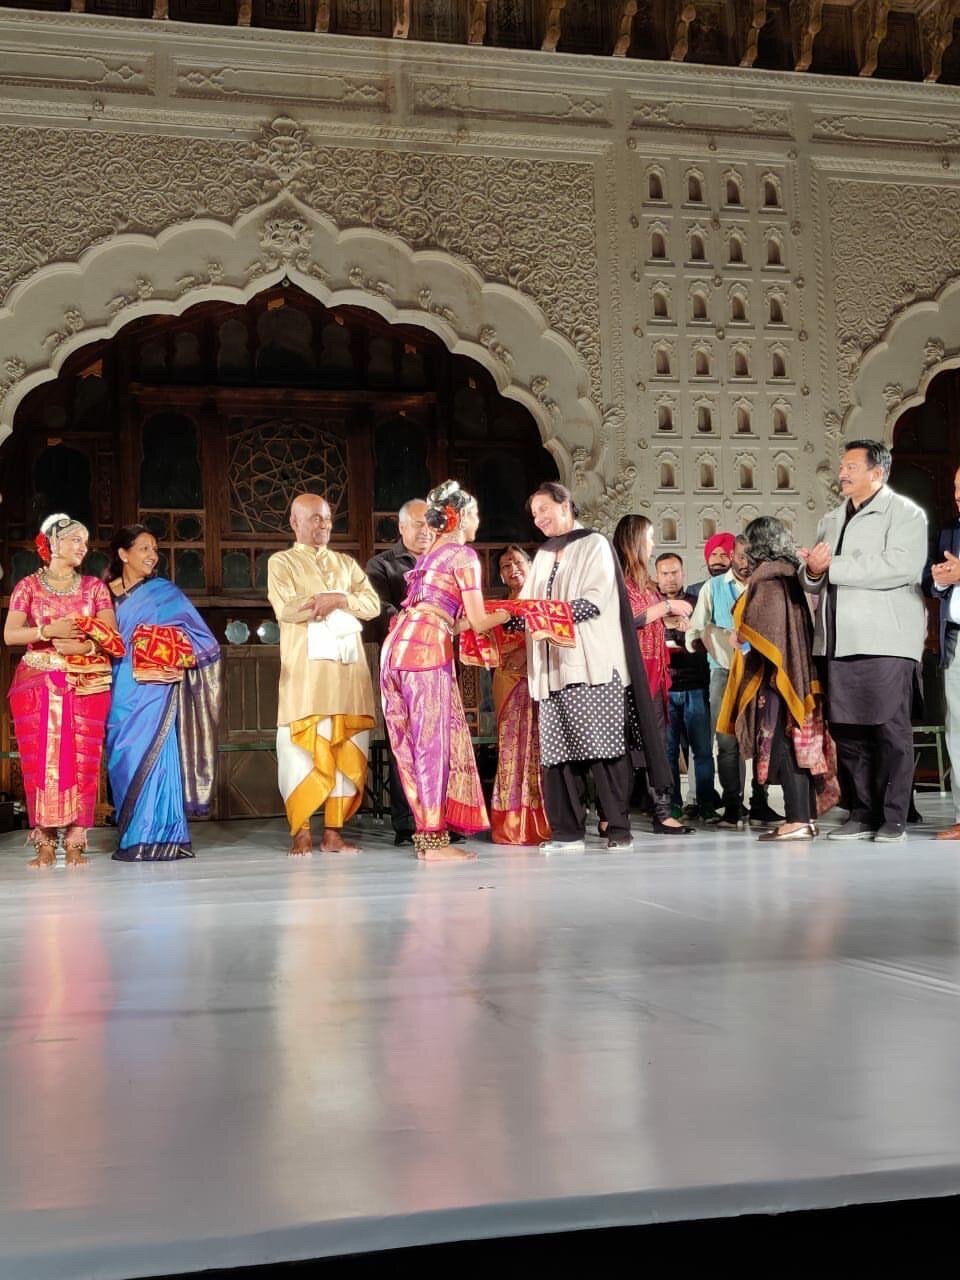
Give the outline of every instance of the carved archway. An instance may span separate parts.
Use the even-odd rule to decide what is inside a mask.
[[[844,419],[844,435],[848,437],[865,436],[880,437],[892,445],[896,423],[905,410],[923,402],[931,381],[944,370],[960,366],[960,275],[945,282],[934,298],[919,301],[903,309],[890,323],[882,336],[861,358],[851,390],[851,406]]]
[[[12,290],[0,312],[0,350],[10,353],[0,371],[0,442],[10,434],[16,408],[31,388],[55,377],[67,356],[92,341],[113,336],[134,318],[153,314],[178,315],[201,300],[243,302],[286,277],[328,306],[360,304],[392,323],[417,324],[439,335],[452,353],[470,356],[489,371],[503,396],[517,400],[531,412],[563,478],[584,484],[586,459],[594,460],[600,416],[590,397],[589,370],[568,340],[550,328],[540,308],[516,288],[487,281],[464,260],[438,250],[414,251],[400,238],[369,228],[342,230],[286,191],[230,223],[197,218],[171,226],[155,236],[121,233],[87,250],[76,262],[43,266]]]

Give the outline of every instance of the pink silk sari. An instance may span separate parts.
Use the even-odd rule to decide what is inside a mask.
[[[82,694],[68,680],[66,671],[51,665],[57,657],[50,643],[32,643],[19,663],[8,695],[13,718],[31,827],[93,826],[106,719],[111,696],[107,690]],[[53,593],[45,588],[36,573],[18,583],[10,597],[10,610],[26,613],[26,626],[39,626],[66,616],[82,614],[91,617],[113,606],[105,585],[93,577],[83,576],[77,589],[66,596]]]
[[[523,635],[499,630],[501,659],[511,664],[497,667],[493,675],[493,695],[497,718],[498,762],[491,800],[491,837],[497,844],[534,845],[550,838],[551,833],[544,808],[540,778],[540,756],[536,706],[529,695],[525,659],[521,665],[517,660],[525,651],[525,639]]]
[[[480,564],[472,548],[443,543],[427,552],[407,575],[409,593],[381,652],[381,686],[383,713],[396,765],[418,832],[435,833],[451,828],[469,834],[490,826],[454,667],[451,636],[453,626],[462,613],[462,589],[480,589]]]

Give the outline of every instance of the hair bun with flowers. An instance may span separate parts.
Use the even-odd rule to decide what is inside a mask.
[[[449,479],[429,492],[426,499],[427,507],[425,518],[427,525],[439,534],[454,532],[459,526],[464,512],[475,500],[471,495],[461,488],[457,481]]]
[[[81,522],[63,512],[50,515],[42,523],[34,542],[37,552],[44,564],[49,564],[55,549],[55,544],[66,530],[74,526],[83,527]]]

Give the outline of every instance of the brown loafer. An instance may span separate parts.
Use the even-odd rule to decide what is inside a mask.
[[[960,840],[960,823],[957,823],[937,833],[935,838],[938,840]]]

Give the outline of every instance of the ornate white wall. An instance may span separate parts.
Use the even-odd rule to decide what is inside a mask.
[[[654,63],[5,11],[0,14],[0,438],[9,432],[18,402],[73,350],[149,312],[177,312],[209,296],[241,301],[286,274],[325,301],[364,303],[389,318],[423,324],[486,365],[505,394],[525,402],[593,522],[608,528],[625,510],[649,511],[664,542],[694,552],[713,528],[736,527],[761,510],[783,515],[806,538],[831,493],[838,443],[846,433],[890,435],[897,414],[946,365],[960,363],[960,89]]]

